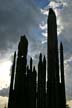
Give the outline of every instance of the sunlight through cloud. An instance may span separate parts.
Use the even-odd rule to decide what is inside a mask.
[[[9,86],[9,82],[10,78],[9,76],[12,63],[10,62],[12,61],[6,61],[4,62],[0,62],[0,89],[2,89],[4,87],[8,87]]]

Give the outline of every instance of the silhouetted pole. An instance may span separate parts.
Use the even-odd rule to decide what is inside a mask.
[[[16,51],[14,54],[13,66],[12,64],[11,78],[10,87],[9,94],[8,107],[9,108],[13,108],[14,104],[13,102],[14,100],[13,96],[14,97],[13,87],[14,79],[15,66],[16,55]]]
[[[26,86],[26,99],[27,103],[26,107],[29,108],[31,108],[31,103],[32,105],[31,100],[32,102],[31,95],[31,73],[28,65],[27,67],[27,77],[26,81],[27,79],[26,83],[27,81]]]
[[[21,36],[21,37],[18,47],[18,51],[17,64],[16,71],[15,86],[15,90],[16,100],[16,104],[15,108],[18,108],[23,107],[27,105],[27,96],[26,98],[27,92],[27,80],[26,71],[27,57],[28,45],[28,41],[26,37],[27,36]]]
[[[43,98],[42,96],[43,100],[42,105],[43,103],[43,108],[46,108],[46,59],[44,55],[43,62],[43,66],[42,64],[43,70],[42,80],[43,82]]]
[[[35,67],[33,68],[32,79],[32,87],[33,85],[32,92],[32,108],[37,108],[36,101],[36,72],[37,74]]]
[[[30,60],[30,70],[28,66],[27,67],[27,108],[36,108],[36,70],[34,66],[33,71],[32,70],[32,64],[33,62],[31,57]]]
[[[39,57],[38,70],[38,93],[37,104],[37,108],[45,108],[45,103],[46,105],[45,101],[46,101],[45,97],[46,93],[46,60],[44,56],[43,61],[42,60],[42,55],[41,53]]]
[[[48,39],[47,37],[48,41],[48,43],[47,44],[48,46],[47,49],[48,47],[47,52],[48,59],[47,57],[48,63],[48,70],[47,68],[48,74],[48,82],[47,86],[48,98],[48,108],[58,108],[58,91],[59,77],[59,67],[58,52],[58,47],[57,32],[57,27],[56,20],[56,16],[52,8],[49,9],[49,14],[47,22],[48,26]]]
[[[34,98],[35,100],[34,95],[34,91],[35,93],[34,88],[34,77],[32,67],[33,62],[31,57],[30,59],[30,79],[29,83],[30,89],[29,90],[30,102],[30,108],[34,108],[34,100],[35,102]]]
[[[28,74],[30,74],[29,78],[30,76],[29,80],[30,78],[29,82],[29,86],[30,86],[29,91],[30,101],[29,99],[30,103],[30,108],[33,108],[33,87],[34,89],[33,82],[33,78],[34,80],[32,68],[32,64],[33,62],[31,57],[30,59],[30,73]]]
[[[66,108],[66,101],[65,90],[65,86],[64,73],[64,61],[63,50],[63,46],[61,41],[60,46],[60,60],[61,72],[61,88],[62,86],[61,91],[61,96],[62,108]]]
[[[44,88],[43,86],[44,90],[44,94],[46,91],[46,59],[44,55],[43,62],[43,76],[44,78],[43,80],[43,84]]]
[[[37,104],[37,108],[42,108],[42,55],[41,53],[39,57],[38,70],[38,93]]]
[[[53,82],[54,84],[55,81],[59,82],[59,66],[58,53],[58,46],[57,33],[57,27],[56,20],[56,16],[53,10],[50,8],[49,11],[48,22],[47,20],[48,28],[48,39],[47,37],[48,40],[48,44],[47,42],[48,46],[47,54],[48,58],[48,81]]]
[[[32,106],[33,102],[33,97],[32,99],[33,95],[32,97],[33,93],[33,80],[32,82],[33,78],[32,72],[33,74],[32,69],[32,58],[30,58],[30,67],[29,65],[30,69],[28,69],[27,74],[27,85],[28,83],[27,88],[28,94],[27,92],[28,97],[27,102],[28,100],[28,106],[29,108],[33,108],[33,104]]]
[[[32,57],[30,60],[30,70],[32,73]]]

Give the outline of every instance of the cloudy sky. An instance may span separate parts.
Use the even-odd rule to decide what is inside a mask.
[[[10,72],[12,61],[13,53],[16,49],[17,51],[17,46],[21,35],[27,34],[26,35],[29,41],[29,45],[28,54],[29,57],[32,56],[34,60],[34,63],[37,64],[38,56],[41,51],[44,54],[46,54],[46,47],[47,33],[46,34],[47,24],[46,26],[47,19],[49,6],[53,8],[55,12],[57,17],[58,37],[59,42],[62,41],[64,46],[64,60],[65,66],[64,64],[65,69],[65,73],[66,89],[67,99],[72,99],[72,1],[70,0],[0,0],[0,95],[3,96],[7,96],[8,94],[8,90],[10,79]]]

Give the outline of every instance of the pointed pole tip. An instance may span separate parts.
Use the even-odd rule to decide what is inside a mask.
[[[30,62],[32,62],[32,56],[30,59]]]
[[[63,45],[61,40],[60,44],[60,48],[63,48]]]
[[[41,61],[42,59],[42,53],[40,53],[39,58]]]
[[[15,57],[16,55],[16,50],[14,53]]]
[[[33,71],[37,71],[35,69],[35,65],[33,68]]]
[[[46,61],[46,58],[44,54],[43,61]]]
[[[53,14],[51,13],[55,14],[54,10],[51,8],[49,8],[49,14]]]
[[[26,35],[25,34],[20,37],[20,41],[24,40],[27,41],[28,44],[28,40]]]

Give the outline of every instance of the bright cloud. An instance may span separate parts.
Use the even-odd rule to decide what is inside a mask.
[[[58,2],[58,3],[53,1],[51,2],[50,2],[48,6],[43,9],[41,9],[41,11],[44,15],[48,16],[48,10],[49,8],[53,8],[56,14],[57,18],[57,30],[59,36],[64,28],[62,24],[61,17],[60,18],[61,14],[62,11],[64,7],[65,6],[61,3],[63,2]],[[43,36],[47,37],[47,24],[44,24],[44,23],[40,25],[40,28],[44,30],[46,31],[42,33]],[[46,18],[46,20],[47,20],[47,19]]]
[[[0,89],[5,88],[3,87],[8,87],[9,86],[10,76],[9,74],[11,69],[11,65],[12,65],[11,61],[6,61],[6,59],[4,63],[4,61],[0,62]]]
[[[8,99],[7,97],[1,97],[0,95],[0,108],[4,108],[6,104],[7,107]]]
[[[68,104],[70,108],[72,108],[72,100],[68,101],[67,104]]]

